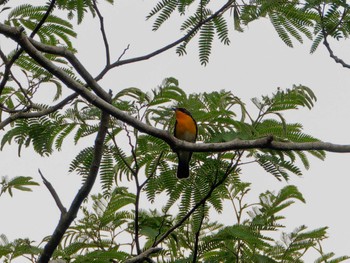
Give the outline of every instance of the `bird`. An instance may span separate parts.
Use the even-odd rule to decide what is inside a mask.
[[[172,108],[175,112],[175,119],[176,117],[174,132],[174,136],[178,139],[186,141],[195,143],[197,138],[198,130],[197,124],[195,120],[187,109],[183,108]],[[189,163],[191,159],[192,155],[192,151],[186,151],[180,150],[182,151],[176,151],[178,157],[178,161],[177,178],[181,179],[189,177]]]

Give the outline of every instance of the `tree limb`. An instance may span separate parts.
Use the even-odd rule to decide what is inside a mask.
[[[256,148],[276,150],[283,150],[287,151],[294,150],[300,150],[304,151],[311,150],[322,150],[332,152],[337,152],[341,153],[350,152],[350,145],[341,145],[324,142],[310,142],[304,143],[282,142],[274,141],[273,137],[269,136],[253,140],[244,140],[236,139],[228,142],[218,143],[199,143],[195,144],[180,140],[176,138],[168,132],[151,126],[131,116],[115,107],[110,103],[91,92],[83,85],[72,78],[64,71],[55,65],[43,55],[33,45],[30,39],[18,29],[0,23],[0,33],[9,37],[20,44],[27,53],[42,66],[63,82],[66,86],[74,91],[95,106],[108,113],[114,117],[132,126],[136,129],[140,131],[164,140],[172,148],[178,150],[189,150],[197,152],[218,152],[241,149],[252,149]],[[89,84],[97,85],[95,80]],[[101,89],[101,86],[95,86],[95,88]],[[87,75],[86,79],[91,79]]]
[[[57,193],[51,184],[43,175],[40,169],[38,169],[38,171],[45,185],[48,189],[55,201],[57,205],[61,212],[61,216],[64,216],[67,212],[66,208],[63,205]]]
[[[60,56],[62,56],[68,60],[74,68],[86,82],[87,86],[91,88],[99,97],[105,100],[109,100],[109,95],[97,82],[83,65],[74,54],[74,53],[70,51],[63,47],[59,47],[47,45],[44,44],[31,38],[27,38],[26,41],[30,41],[33,46],[33,48],[39,51]],[[53,69],[56,67],[52,62]],[[50,72],[55,75],[54,73],[46,68]],[[70,75],[66,74],[68,77]],[[50,60],[45,59],[48,61]]]
[[[27,112],[29,111],[20,111],[15,113],[11,115],[7,118],[4,121],[0,122],[0,129],[2,129],[9,124],[18,119],[23,119],[34,118],[44,116],[54,112],[62,108],[67,104],[78,96],[78,94],[77,93],[73,93],[55,105],[43,110],[37,111]]]
[[[330,56],[335,62],[340,64],[341,65],[345,68],[346,68],[350,69],[350,65],[345,62],[334,54],[333,50],[331,48],[329,43],[327,39],[327,35],[324,35],[324,38],[323,43],[327,50]]]
[[[99,170],[100,164],[102,157],[104,145],[104,140],[107,132],[109,119],[109,114],[105,112],[102,112],[101,120],[98,132],[95,140],[94,151],[93,157],[89,173],[87,176],[86,180],[76,195],[67,213],[60,218],[59,222],[54,231],[48,242],[45,246],[43,251],[38,260],[38,263],[47,263],[50,259],[54,251],[59,244],[64,234],[71,224],[75,218],[82,203],[87,196],[90,192],[94,184]]]
[[[223,6],[210,16],[203,20],[194,27],[189,31],[182,37],[171,43],[148,54],[141,56],[129,59],[121,60],[119,59],[115,62],[111,64],[102,71],[95,79],[98,80],[102,79],[107,72],[111,69],[117,67],[127,64],[133,63],[141,61],[147,60],[164,52],[170,49],[191,38],[198,30],[200,28],[205,24],[217,17],[221,15],[229,9],[235,1],[231,0],[228,0]]]
[[[106,66],[109,66],[110,64],[110,52],[109,45],[107,37],[105,30],[104,23],[104,18],[101,13],[97,5],[96,0],[93,0],[92,2],[94,9],[96,12],[100,22],[100,29],[102,36],[105,48],[106,58]]]
[[[125,261],[124,263],[131,263],[142,262],[148,258],[150,254],[157,253],[163,249],[161,248],[156,247],[152,247],[150,248],[138,255],[132,258]]]

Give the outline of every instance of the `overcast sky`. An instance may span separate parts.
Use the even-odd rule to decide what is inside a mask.
[[[291,88],[293,84],[302,84],[311,88],[316,94],[318,100],[313,110],[300,110],[286,116],[288,122],[299,122],[303,124],[306,132],[325,141],[344,144],[349,144],[349,130],[350,72],[331,60],[322,45],[313,56],[309,54],[310,42],[306,40],[303,45],[296,43],[293,49],[286,46],[278,37],[266,19],[251,24],[244,33],[231,32],[231,43],[228,47],[216,42],[214,46],[209,65],[205,67],[201,66],[198,59],[197,42],[191,43],[186,57],[179,57],[171,50],[150,60],[118,68],[101,81],[102,87],[116,91],[133,86],[146,90],[150,90],[158,86],[165,77],[173,76],[179,80],[181,88],[190,93],[225,89],[231,91],[249,105],[251,98],[271,94],[277,87]],[[350,198],[349,154],[327,154],[327,159],[323,162],[311,157],[311,167],[301,178],[293,176],[288,184],[296,184],[306,199],[306,204],[298,203],[287,209],[287,231],[303,224],[307,225],[310,229],[329,225],[329,239],[323,243],[325,251],[333,251],[339,256],[346,254],[350,256],[349,238],[350,234],[348,202]],[[104,15],[113,59],[116,60],[129,43],[130,47],[123,58],[130,58],[148,53],[174,40],[181,35],[177,30],[179,23],[178,19],[171,20],[158,32],[151,32],[152,25],[151,21],[145,22],[145,17],[152,4],[141,1],[118,1],[114,7],[107,5],[100,9]],[[0,233],[6,234],[10,240],[19,237],[27,237],[39,241],[45,236],[51,234],[59,218],[59,211],[46,188],[42,185],[34,188],[34,193],[15,192],[13,199],[6,195],[0,198]],[[5,147],[0,154],[2,169],[0,176],[31,176],[39,182],[38,167],[54,186],[67,208],[81,184],[79,176],[68,173],[69,163],[79,150],[69,143],[64,143],[64,149],[49,158],[41,158],[30,149],[24,149],[21,158],[17,158],[17,150],[15,145]],[[100,38],[98,20],[77,27],[79,37],[75,40],[78,56],[91,72],[95,75],[101,70],[105,62],[104,52]],[[243,179],[253,183],[253,191],[254,195],[266,190],[279,190],[285,185],[256,167],[243,168]],[[336,54],[350,63],[349,42],[333,43]],[[231,215],[223,214],[220,220],[225,221]],[[95,186],[94,192],[100,190]]]

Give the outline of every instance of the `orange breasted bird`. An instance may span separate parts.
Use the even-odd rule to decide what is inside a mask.
[[[176,120],[175,124],[174,135],[178,139],[190,142],[196,142],[197,135],[198,131],[197,124],[189,111],[184,108],[174,108]],[[189,163],[191,159],[192,152],[188,151],[181,151],[176,151],[178,158],[178,162],[179,162],[178,166],[177,175],[178,178],[189,178]]]

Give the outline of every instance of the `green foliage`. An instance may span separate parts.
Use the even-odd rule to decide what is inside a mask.
[[[207,7],[210,1],[201,1],[194,13],[187,15],[188,16],[181,26],[181,30],[190,35],[188,39],[178,46],[176,52],[180,55],[186,54],[186,48],[191,39],[198,33],[199,35],[199,60],[202,65],[207,65],[209,61],[209,57],[211,52],[212,46],[215,36],[225,45],[229,45],[230,41],[228,35],[227,21],[217,14],[214,15],[212,10]],[[188,9],[195,4],[195,1],[188,1],[184,0],[180,1],[168,0],[162,0],[152,9],[147,17],[149,19],[156,17],[152,27],[154,31],[158,30],[170,17],[176,10],[182,15],[187,14]]]
[[[77,21],[78,24],[82,23],[85,17],[85,13],[89,12],[94,16],[96,15],[96,11],[93,6],[93,1],[91,0],[58,0],[57,2],[59,9],[63,9],[63,10],[67,11],[67,16],[70,20],[76,17]],[[107,3],[113,4],[115,0],[106,0]]]
[[[44,25],[41,27],[37,33],[37,35],[42,43],[53,45],[65,45],[70,48],[72,48],[72,44],[69,37],[74,37],[77,35],[73,30],[73,26],[66,20],[52,14],[51,13],[46,20]],[[5,23],[6,24],[18,27],[22,26],[23,27],[33,31],[44,16],[47,10],[48,6],[34,6],[30,4],[23,4],[12,9]]]
[[[38,255],[41,251],[41,249],[36,246],[32,244],[34,242],[28,239],[17,239],[11,242],[8,239],[4,234],[0,234],[0,259],[5,263],[9,263],[17,259],[23,259],[23,257],[25,257],[30,258]]]
[[[13,194],[14,189],[22,191],[33,191],[28,187],[31,186],[35,186],[39,185],[38,183],[32,180],[33,178],[31,177],[20,176],[9,179],[6,177],[2,177],[0,183],[0,196],[5,193],[8,192],[12,198]]]
[[[268,18],[281,40],[289,47],[293,47],[293,39],[302,44],[304,37],[312,41],[310,52],[313,53],[325,37],[331,37],[337,40],[348,38],[350,31],[350,5],[344,1],[306,1],[302,2],[294,1],[284,1],[256,0],[248,3],[237,1],[228,2],[220,12],[215,12],[220,9],[213,9],[211,4],[213,1],[186,1],[160,0],[148,14],[147,19],[155,17],[153,25],[153,30],[157,30],[177,12],[186,18],[182,24],[181,29],[190,35],[188,39],[178,46],[176,52],[180,55],[186,54],[186,48],[189,42],[193,39],[195,35],[199,34],[199,57],[201,64],[205,65],[208,63],[214,38],[216,37],[227,46],[230,42],[227,27],[229,20],[225,14],[225,10],[230,10],[230,14],[233,18],[234,29],[241,32],[252,22],[262,18]]]
[[[176,155],[163,140],[143,134],[113,118],[109,123],[108,132],[105,140],[99,175],[102,193],[91,197],[91,204],[81,208],[81,215],[66,233],[53,258],[75,262],[122,262],[151,247],[161,246],[164,250],[151,256],[162,262],[187,262],[191,261],[218,262],[223,259],[229,262],[303,262],[303,255],[312,248],[320,254],[315,262],[340,262],[346,260],[347,256],[335,258],[333,253],[324,253],[320,242],[326,238],[326,227],[310,230],[305,226],[300,226],[290,233],[282,233],[281,241],[274,238],[284,226],[284,211],[296,201],[306,202],[295,186],[289,185],[281,189],[277,194],[269,190],[261,194],[256,202],[247,203],[245,198],[250,192],[250,184],[241,181],[241,165],[258,164],[264,171],[280,180],[289,180],[291,175],[302,175],[302,167],[309,169],[309,155],[324,160],[324,151],[278,151],[263,149],[237,150],[218,153],[194,153],[191,163],[191,177],[186,180],[178,180],[175,174],[177,163]],[[245,140],[271,136],[277,141],[288,142],[316,142],[319,140],[304,132],[301,124],[288,122],[282,113],[303,108],[311,109],[316,101],[316,95],[306,86],[294,86],[290,89],[279,89],[272,95],[251,99],[259,112],[254,116],[249,112],[245,104],[230,91],[222,91],[186,95],[175,78],[168,78],[156,89],[145,93],[142,88],[131,87],[120,91],[111,99],[114,106],[137,119],[155,127],[172,132],[174,124],[172,106],[184,107],[191,111],[199,126],[198,140],[204,142],[225,142],[237,139]],[[251,23],[261,18],[268,18],[278,35],[286,45],[292,47],[295,41],[303,43],[304,36],[312,41],[311,52],[315,51],[326,36],[339,40],[349,37],[350,27],[349,5],[344,1],[283,1],[257,0],[248,2],[228,1],[219,10],[215,1],[171,0],[160,0],[150,12],[146,19],[154,19],[153,30],[157,30],[177,13],[183,19],[180,29],[187,36],[177,47],[176,52],[180,55],[186,54],[186,48],[193,39],[198,40],[199,61],[203,65],[208,65],[215,40],[230,45],[229,32],[232,18],[234,29],[241,32]],[[32,147],[39,155],[48,156],[64,147],[64,142],[72,138],[77,145],[82,139],[88,140],[96,134],[100,119],[100,110],[86,101],[75,99],[68,110],[60,110],[46,116],[18,119],[12,123],[12,128],[6,131],[1,141],[1,150],[6,144],[17,143],[19,155],[24,147]],[[96,16],[95,0],[58,0],[54,9],[48,14],[49,2],[42,6],[25,4],[12,8],[5,6],[0,13],[10,10],[4,24],[24,28],[26,35],[38,29],[35,38],[43,44],[65,47],[75,53],[72,41],[76,34],[71,23],[60,17],[62,10],[70,20],[74,18],[78,24],[83,23],[87,13]],[[33,103],[32,97],[48,83],[57,89],[51,100],[58,100],[62,94],[62,83],[24,52],[14,62],[28,82],[24,85],[10,72],[9,79],[0,96],[0,118],[10,118],[17,114],[32,113],[48,109],[49,105]],[[4,235],[0,235],[0,259],[6,263],[18,258],[36,259],[49,237],[44,239],[42,244],[38,245],[27,239],[17,239],[11,242]],[[79,174],[85,180],[90,171],[94,152],[92,146],[86,146],[72,161],[68,171]],[[14,190],[31,191],[30,186],[39,185],[29,177],[21,176],[11,179],[3,177],[0,183],[0,195],[7,192],[12,196]],[[55,55],[45,54],[45,57],[79,82],[75,72],[66,60]],[[233,218],[224,225],[212,221],[212,213],[223,213],[228,205],[232,204]],[[15,50],[8,55],[2,54],[2,59],[5,64],[20,53]],[[47,16],[40,28],[36,28]],[[106,0],[113,5],[114,0]]]
[[[133,220],[133,215],[129,209],[124,209],[135,202],[135,196],[128,192],[126,188],[121,187],[113,190],[109,195],[105,197],[101,194],[92,196],[92,211],[89,211],[86,207],[82,207],[83,217],[66,232],[60,247],[55,253],[54,258],[64,258],[73,262],[109,262],[112,258],[117,262],[123,262],[129,255],[129,254],[119,250],[121,243],[120,241],[123,235],[128,235],[128,225]]]
[[[62,140],[62,133],[66,133],[66,127],[63,118],[58,114],[52,114],[54,115],[30,119],[23,119],[16,122],[13,129],[9,130],[3,137],[1,143],[1,148],[3,148],[5,144],[9,143],[10,144],[13,139],[17,143],[19,148],[18,152],[20,155],[21,149],[23,146],[27,147],[32,144],[35,151],[43,156],[48,156],[53,152],[54,144],[55,139],[59,137]]]

